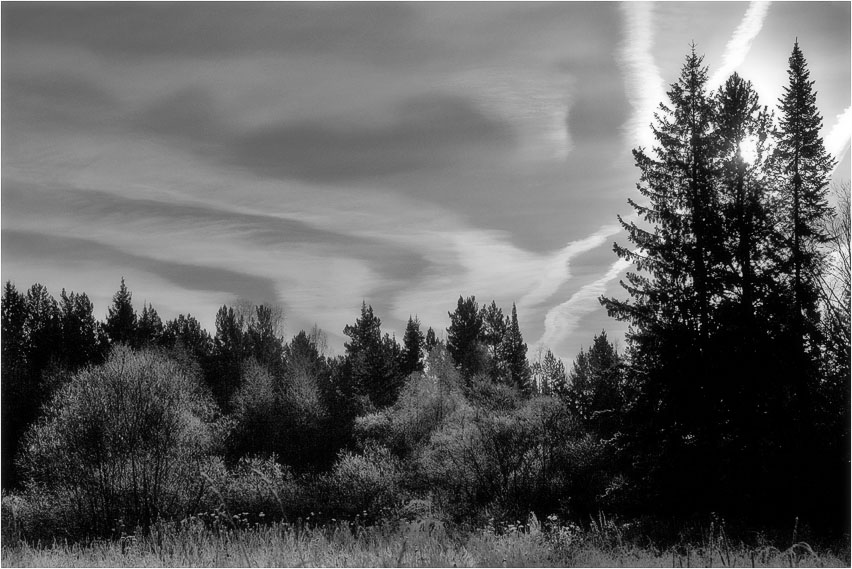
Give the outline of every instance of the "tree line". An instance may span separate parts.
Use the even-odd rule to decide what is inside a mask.
[[[615,253],[633,265],[622,284],[629,298],[601,297],[607,312],[630,325],[623,354],[601,331],[567,369],[548,349],[530,358],[516,312],[460,295],[443,340],[410,316],[400,344],[365,301],[345,333],[344,355],[329,357],[324,333],[316,327],[284,340],[282,311],[270,305],[223,306],[217,311],[213,336],[190,314],[164,322],[149,303],[137,313],[123,278],[103,323],[96,320],[87,295],[62,291],[57,302],[40,283],[23,292],[7,281],[2,296],[2,484],[45,510],[61,506],[105,532],[119,520],[143,524],[217,504],[223,496],[262,517],[274,509],[285,517],[321,509],[330,516],[370,513],[428,499],[458,519],[558,513],[581,520],[600,511],[635,518],[646,515],[686,520],[715,513],[750,524],[790,524],[795,517],[826,528],[848,527],[850,330],[849,185],[839,187],[837,210],[828,205],[828,183],[834,164],[819,133],[822,126],[806,62],[797,42],[789,60],[788,81],[776,113],[761,105],[752,84],[734,73],[715,93],[707,88],[707,69],[693,47],[651,124],[656,144],[633,151],[639,174],[636,223],[621,220],[632,246],[614,245]],[[257,486],[275,487],[275,502],[253,502]]]

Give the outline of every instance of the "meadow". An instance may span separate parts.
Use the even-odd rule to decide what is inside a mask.
[[[197,515],[176,523],[157,523],[147,535],[140,532],[113,539],[81,543],[57,542],[46,545],[6,539],[1,551],[3,567],[164,567],[187,566],[244,567],[575,567],[846,567],[850,565],[848,543],[841,551],[815,550],[802,541],[782,550],[767,543],[747,546],[730,540],[722,529],[710,527],[696,543],[656,547],[646,538],[629,537],[629,525],[618,525],[601,517],[586,529],[550,517],[542,523],[532,514],[525,523],[491,525],[474,530],[461,530],[433,517],[392,521],[369,525],[354,521],[338,521],[316,524],[302,520],[296,523],[251,523],[246,516],[237,514],[226,526]]]

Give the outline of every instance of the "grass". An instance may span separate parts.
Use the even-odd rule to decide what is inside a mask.
[[[476,566],[499,567],[560,566],[605,567],[846,567],[850,565],[848,548],[841,556],[828,552],[817,553],[804,543],[783,550],[768,546],[757,548],[731,545],[721,536],[710,537],[701,544],[662,549],[625,542],[617,528],[599,525],[586,532],[576,527],[546,523],[544,528],[531,516],[529,523],[463,532],[450,530],[438,519],[424,519],[368,526],[339,522],[317,526],[276,523],[233,529],[212,528],[196,518],[156,527],[148,536],[137,535],[86,544],[56,543],[46,546],[25,543],[3,544],[0,564],[5,567],[131,567],[215,566],[262,567],[282,566],[365,567],[467,567]]]

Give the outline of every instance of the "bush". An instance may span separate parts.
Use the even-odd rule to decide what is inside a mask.
[[[200,508],[206,514],[218,512],[226,513],[230,516],[239,515],[244,521],[264,523],[274,520],[286,520],[310,506],[304,503],[307,497],[295,478],[291,469],[278,463],[275,456],[262,458],[255,457],[243,458],[232,468],[227,468],[221,459],[211,459],[205,467],[204,477],[208,484]]]
[[[104,364],[81,371],[59,390],[45,409],[43,418],[26,433],[20,464],[27,476],[31,494],[47,494],[62,503],[68,503],[83,526],[102,535],[120,524],[132,528],[138,524],[146,528],[159,517],[169,518],[184,515],[197,507],[204,483],[198,472],[202,462],[219,450],[226,426],[218,417],[214,402],[192,370],[160,353],[151,351],[136,352],[125,346],[117,346]]]
[[[341,452],[333,470],[322,479],[327,498],[326,503],[330,510],[341,516],[366,513],[372,517],[377,517],[404,498],[402,487],[403,475],[400,461],[386,447],[370,445],[360,455],[347,451]]]

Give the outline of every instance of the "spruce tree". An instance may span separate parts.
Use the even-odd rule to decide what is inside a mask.
[[[828,241],[825,229],[830,210],[827,201],[827,186],[834,162],[826,150],[820,133],[822,119],[816,105],[816,95],[805,58],[796,40],[789,60],[788,82],[779,101],[779,125],[776,133],[777,145],[775,156],[781,201],[779,225],[781,250],[788,254],[779,256],[779,272],[787,284],[787,328],[782,338],[778,358],[787,365],[779,377],[780,388],[790,393],[789,421],[781,423],[790,433],[790,443],[785,446],[788,458],[798,457],[814,447],[813,441],[825,442],[827,433],[817,433],[819,391],[824,381],[819,375],[819,363],[825,344],[820,334],[819,293],[819,280],[825,269],[823,245]],[[795,496],[794,505],[803,511],[822,499],[810,497],[820,488],[820,478],[839,472],[839,462],[829,466],[818,461],[809,461],[794,468],[789,488]]]
[[[276,311],[269,305],[263,304],[254,307],[254,314],[248,323],[246,334],[247,349],[255,360],[262,365],[275,376],[280,377],[284,370],[284,343],[282,338],[276,334]]]
[[[530,380],[530,371],[526,356],[527,352],[527,346],[523,339],[519,326],[516,307],[513,302],[512,312],[502,344],[501,357],[505,365],[508,383],[525,393],[529,393],[531,389]]]
[[[202,365],[210,355],[212,348],[212,340],[209,333],[202,327],[199,321],[190,314],[186,315],[180,314],[177,318],[169,321],[165,324],[161,340],[161,344],[168,348],[181,350],[193,355]]]
[[[128,290],[126,286],[124,277],[122,277],[120,287],[113,297],[113,304],[108,310],[107,318],[104,327],[107,336],[112,344],[119,343],[133,344],[136,338],[137,315],[132,305],[132,295]]]
[[[381,333],[381,320],[374,315],[372,307],[364,301],[361,308],[361,315],[353,325],[347,325],[343,331],[351,340],[344,344],[349,367],[352,386],[357,394],[367,397],[375,407],[381,408],[394,403],[399,386],[399,372],[397,366],[401,352],[397,342],[386,334],[383,339]]]
[[[562,397],[566,393],[567,387],[567,376],[563,362],[554,355],[550,349],[547,349],[544,356],[530,366],[531,381],[538,392],[543,395]]]
[[[652,153],[640,148],[633,151],[641,179],[637,185],[642,201],[629,200],[643,224],[621,222],[634,249],[615,244],[616,255],[633,263],[637,272],[629,272],[623,285],[631,300],[601,299],[609,315],[631,323],[627,336],[633,370],[631,378],[640,397],[630,409],[636,428],[628,434],[646,483],[645,493],[668,498],[657,505],[679,507],[685,495],[710,500],[712,492],[705,489],[708,479],[712,482],[716,460],[718,386],[711,368],[716,359],[709,354],[710,340],[718,323],[713,312],[724,292],[720,274],[724,259],[717,177],[718,140],[713,131],[715,112],[713,100],[706,91],[707,69],[693,47],[685,61],[679,77],[667,92],[668,102],[660,105],[652,131],[657,142]],[[643,460],[655,465],[653,469],[641,466]]]
[[[136,345],[140,346],[153,345],[159,344],[163,331],[163,324],[158,314],[152,305],[147,304],[147,302],[143,302],[143,309],[140,315],[137,323],[136,338]]]
[[[779,102],[779,122],[776,151],[783,202],[781,225],[786,248],[789,253],[789,262],[783,264],[782,270],[790,280],[792,327],[801,351],[816,351],[818,317],[818,279],[823,261],[819,246],[828,240],[823,227],[830,211],[827,201],[827,187],[833,161],[826,150],[820,133],[822,118],[816,106],[816,94],[803,53],[796,42],[789,60],[788,83]]]
[[[406,326],[403,342],[403,359],[400,370],[404,377],[416,372],[423,371],[423,359],[422,352],[424,345],[424,336],[420,329],[420,324],[418,319],[410,316]]]
[[[61,349],[63,361],[70,371],[75,371],[80,368],[91,363],[99,363],[103,355],[103,348],[101,344],[99,325],[93,315],[93,305],[86,294],[68,293],[63,289],[60,295],[60,315],[62,334],[62,345]]]
[[[439,342],[436,336],[434,329],[431,327],[429,327],[426,334],[425,341],[425,347],[427,351],[431,351]]]
[[[246,335],[244,319],[236,313],[234,309],[223,305],[217,313],[215,322],[216,326],[216,332],[213,341],[211,362],[205,374],[214,396],[222,409],[227,411],[231,410],[232,398],[240,387],[243,362],[249,357],[249,343]]]
[[[465,379],[470,379],[476,374],[483,371],[482,358],[480,351],[480,343],[483,326],[482,314],[473,295],[465,299],[460,296],[455,312],[448,313],[451,323],[447,331],[447,347],[456,365]]]
[[[3,488],[8,489],[18,484],[18,472],[14,460],[17,454],[21,437],[32,418],[33,408],[33,399],[28,371],[28,343],[25,332],[25,324],[27,317],[27,308],[25,296],[8,280],[4,287],[2,298],[2,357],[0,363],[2,370],[2,395],[0,399],[2,410],[0,417],[2,440],[0,462]]]
[[[481,311],[481,316],[483,324],[480,336],[483,344],[488,350],[489,359],[486,371],[491,377],[493,381],[501,381],[507,379],[509,373],[502,353],[503,345],[509,330],[510,323],[508,318],[504,316],[502,309],[497,306],[493,299],[491,304],[483,307]]]

